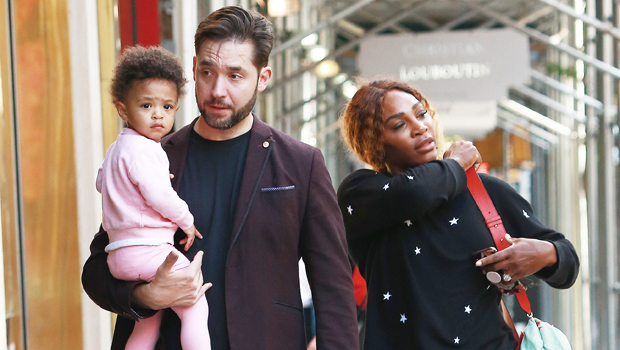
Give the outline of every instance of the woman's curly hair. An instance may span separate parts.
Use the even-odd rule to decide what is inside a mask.
[[[179,98],[185,93],[183,88],[187,81],[184,76],[183,68],[178,59],[175,55],[161,47],[156,46],[146,47],[138,45],[125,49],[114,69],[110,89],[113,102],[125,102],[128,93],[132,86],[133,82],[154,78],[167,80],[175,83],[177,90],[177,97]]]
[[[428,101],[417,89],[406,83],[390,79],[384,79],[371,82],[361,82],[360,87],[346,107],[341,116],[341,133],[347,145],[362,161],[370,165],[374,170],[384,173],[388,173],[385,161],[385,154],[383,134],[384,129],[383,112],[383,100],[387,92],[391,90],[399,90],[412,95],[419,101],[430,114],[435,124],[435,138],[441,155],[443,147],[443,135],[434,109],[430,106]]]

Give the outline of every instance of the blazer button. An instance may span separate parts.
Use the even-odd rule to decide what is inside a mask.
[[[270,144],[268,141],[264,141],[262,145],[264,148],[268,148]]]

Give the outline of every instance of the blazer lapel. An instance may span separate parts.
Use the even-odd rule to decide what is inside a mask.
[[[237,239],[242,229],[244,223],[248,215],[255,196],[259,189],[259,184],[271,153],[275,143],[270,128],[257,117],[253,116],[254,120],[252,126],[246,159],[234,216],[232,236],[230,243],[229,252]]]

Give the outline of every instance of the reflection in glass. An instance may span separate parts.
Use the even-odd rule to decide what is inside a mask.
[[[75,169],[72,127],[71,70],[69,53],[68,13],[66,0],[17,0],[12,2],[14,17],[13,27],[15,40],[15,80],[20,179],[20,197],[22,201],[23,242],[27,338],[29,349],[82,349],[82,340],[80,267],[78,250]]]

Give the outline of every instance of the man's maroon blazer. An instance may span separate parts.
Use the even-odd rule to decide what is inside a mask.
[[[320,151],[270,127],[254,117],[234,221],[225,274],[226,315],[231,350],[288,350],[305,349],[304,321],[299,285],[298,260],[303,257],[312,291],[317,323],[316,328],[318,349],[359,349],[356,312],[350,266],[348,260],[344,227],[334,190]],[[139,315],[130,305],[129,295],[133,287],[140,282],[117,281],[109,274],[104,249],[108,242],[107,233],[101,229],[91,244],[91,255],[84,265],[82,277],[83,287],[92,300],[102,308],[119,314],[112,348],[124,348],[124,343],[133,326],[133,320],[154,313],[148,309]],[[178,190],[187,153],[189,133],[195,121],[163,140],[162,145],[169,156],[173,187]]]

